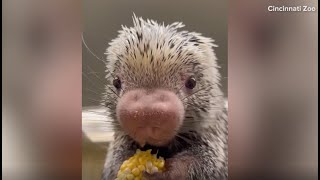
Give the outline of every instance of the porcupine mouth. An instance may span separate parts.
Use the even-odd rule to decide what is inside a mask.
[[[140,126],[135,129],[135,133],[130,136],[141,146],[139,147],[143,147],[147,144],[157,147],[163,147],[167,146],[170,142],[175,136],[175,133],[169,128],[156,127],[150,126],[152,127],[146,126]]]

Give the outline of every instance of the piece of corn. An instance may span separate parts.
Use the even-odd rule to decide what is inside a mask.
[[[151,154],[151,150],[143,151],[142,151],[138,149],[134,155],[127,160],[123,162],[118,172],[116,180],[142,180],[142,175],[144,171],[145,171],[151,174],[164,171],[164,166],[165,162],[163,158],[161,157],[157,158],[157,157],[154,153],[154,155]]]

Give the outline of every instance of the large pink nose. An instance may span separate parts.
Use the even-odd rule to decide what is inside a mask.
[[[121,98],[117,106],[117,113],[118,119],[123,129],[134,139],[141,145],[148,143],[154,145],[163,145],[172,139],[181,125],[183,120],[184,112],[183,104],[176,94],[170,91],[158,89],[152,90],[135,89],[125,93]]]

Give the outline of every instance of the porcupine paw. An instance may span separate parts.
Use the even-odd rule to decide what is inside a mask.
[[[170,159],[166,159],[165,170],[166,171],[162,172],[150,174],[146,172],[143,173],[143,175],[144,179],[149,180],[186,180],[188,175],[188,167],[190,163],[190,159],[192,158],[168,158]]]

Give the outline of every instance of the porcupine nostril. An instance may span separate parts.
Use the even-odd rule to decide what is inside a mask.
[[[138,101],[140,97],[138,93],[137,92],[134,96],[134,101]]]
[[[144,96],[144,91],[142,90],[136,90],[135,92],[134,90],[134,94],[133,92],[130,99],[134,102],[135,102],[139,101],[142,96]]]
[[[166,101],[166,96],[163,94],[161,94],[159,98],[159,99],[161,102]]]

